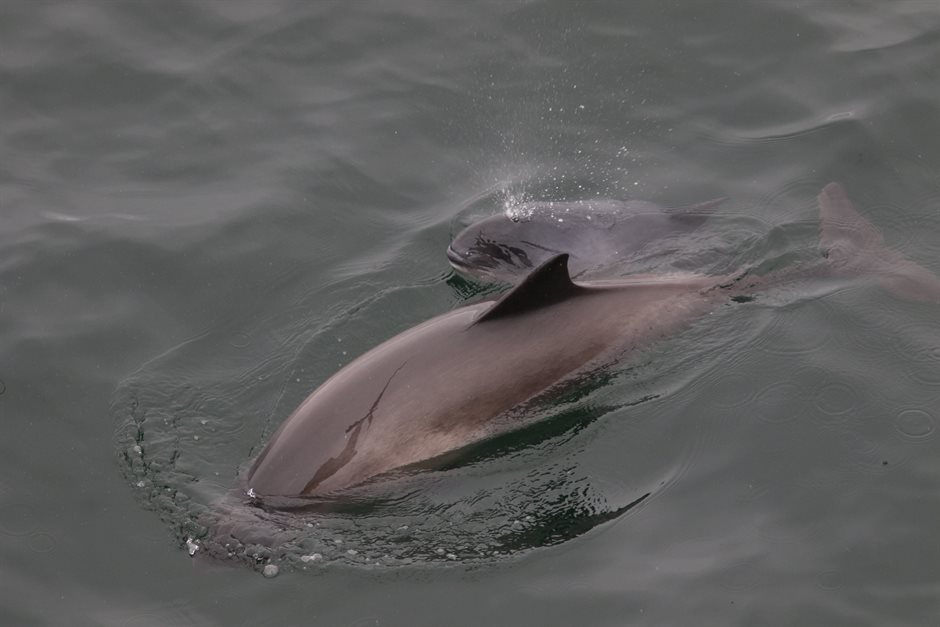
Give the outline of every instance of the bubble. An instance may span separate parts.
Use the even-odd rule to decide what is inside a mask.
[[[935,430],[933,417],[925,411],[920,409],[905,409],[898,414],[895,420],[895,425],[899,433],[905,438],[911,440],[924,440],[933,436]]]
[[[815,393],[815,406],[822,412],[831,416],[841,416],[847,414],[857,407],[857,400],[861,395],[861,391],[857,390],[848,384],[841,382],[833,382],[823,386]]]
[[[841,573],[837,571],[827,571],[818,574],[816,578],[816,582],[818,586],[826,590],[834,590],[843,586],[843,577]]]
[[[771,384],[760,391],[756,396],[754,402],[754,416],[762,421],[770,423],[778,423],[789,422],[799,413],[793,404],[803,397],[803,389],[798,385],[788,381],[784,381]]]
[[[262,568],[262,573],[265,578],[271,578],[276,577],[279,573],[279,567],[274,564],[267,564]]]
[[[235,334],[230,341],[231,346],[235,348],[241,349],[246,348],[250,345],[252,341],[252,337],[250,333],[244,331]]]
[[[45,532],[35,532],[29,536],[27,543],[30,549],[35,552],[42,553],[46,553],[51,551],[56,547],[57,542],[53,536]]]

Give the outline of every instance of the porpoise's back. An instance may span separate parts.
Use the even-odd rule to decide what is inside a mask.
[[[247,478],[247,484],[256,494],[318,494],[348,487],[395,468],[426,460],[494,435],[494,419],[617,350],[642,348],[701,314],[709,302],[700,292],[715,279],[697,276],[632,280],[594,287],[573,284],[567,275],[566,258],[561,255],[542,266],[526,281],[498,301],[470,305],[435,318],[389,340],[359,358],[324,383],[292,414],[273,437]],[[521,426],[499,421],[499,429]]]

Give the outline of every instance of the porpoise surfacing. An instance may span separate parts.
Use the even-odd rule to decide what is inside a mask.
[[[787,270],[755,278],[744,272],[732,276],[648,275],[607,282],[574,283],[569,276],[567,253],[551,257],[499,300],[473,304],[445,313],[388,340],[350,363],[315,390],[278,428],[245,477],[245,488],[255,495],[302,496],[340,491],[400,467],[424,461],[522,425],[505,417],[528,400],[588,369],[613,359],[626,357],[678,332],[722,302],[786,281]],[[877,230],[856,211],[840,186],[832,183],[819,196],[823,258],[811,272],[848,277],[871,275],[898,296],[940,304],[940,278],[885,246]]]

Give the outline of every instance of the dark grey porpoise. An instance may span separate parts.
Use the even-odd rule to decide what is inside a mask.
[[[482,280],[496,280],[514,284],[551,257],[563,253],[569,254],[569,269],[574,278],[586,271],[612,266],[659,240],[688,233],[698,228],[724,199],[718,199],[681,208],[665,208],[651,202],[601,199],[567,202],[528,202],[515,207],[509,212],[488,217],[472,224],[458,234],[447,249],[447,256],[454,268],[463,274]]]
[[[577,284],[570,281],[565,253],[551,258],[499,300],[468,305],[438,316],[389,340],[350,363],[313,392],[275,432],[247,475],[245,487],[257,495],[317,495],[354,486],[384,472],[432,458],[518,426],[510,410],[578,373],[646,348],[661,338],[672,335],[726,300],[778,284],[788,276],[873,276],[896,295],[940,304],[940,278],[884,246],[878,230],[858,214],[839,185],[832,183],[820,195],[822,259],[818,265],[752,278],[745,273],[724,277],[694,275],[634,276],[624,280]]]

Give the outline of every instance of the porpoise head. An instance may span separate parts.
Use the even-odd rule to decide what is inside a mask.
[[[447,249],[447,258],[456,269],[470,275],[500,280],[514,283],[534,269],[558,254],[569,253],[576,265],[579,252],[592,248],[593,231],[599,231],[610,227],[614,220],[612,214],[599,212],[595,216],[590,208],[577,206],[578,212],[572,213],[573,203],[530,202],[522,204],[504,213],[485,218],[466,227],[456,236]]]
[[[447,256],[453,267],[463,274],[487,280],[496,280],[515,284],[530,271],[554,256],[563,253],[569,253],[573,277],[595,268],[614,266],[649,244],[670,236],[695,230],[723,199],[680,208],[665,208],[651,202],[636,200],[593,199],[567,202],[537,201],[522,203],[503,213],[485,218],[466,227],[454,239],[447,250]]]

